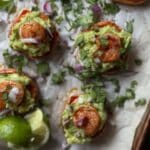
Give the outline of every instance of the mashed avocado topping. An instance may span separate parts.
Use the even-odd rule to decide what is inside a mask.
[[[121,57],[126,54],[127,51],[131,43],[131,34],[123,30],[120,31],[120,32],[115,29],[115,27],[107,25],[107,26],[102,27],[100,28],[96,28],[85,32],[81,32],[77,37],[75,44],[75,45],[78,50],[77,59],[85,68],[89,68],[90,70],[95,71],[104,72],[109,70],[115,67],[121,67],[120,64],[120,60],[112,62],[103,62],[99,59],[95,58],[95,54],[99,56],[100,56],[103,54],[103,50],[98,50],[98,45],[97,47],[96,39],[98,39],[101,46],[102,45],[103,47],[107,47],[108,43],[108,39],[106,37],[108,34],[116,36],[120,38],[121,42],[120,53],[120,57]]]
[[[75,103],[67,104],[64,110],[62,117],[62,122],[64,129],[65,136],[69,144],[81,144],[89,142],[92,140],[92,137],[90,137],[86,136],[83,129],[79,128],[76,127],[73,122],[73,116],[74,112],[83,106],[91,106],[95,108],[98,112],[100,116],[101,120],[101,122],[98,131],[100,131],[103,127],[107,118],[107,114],[104,107],[105,97],[105,93],[103,90],[99,91],[99,95],[96,94],[98,93],[90,89],[88,90],[86,90],[85,93],[80,94],[76,102]]]
[[[10,45],[14,50],[23,52],[32,57],[41,56],[50,50],[50,43],[51,39],[50,37],[47,41],[36,44],[25,44],[21,39],[20,34],[19,36],[20,29],[25,23],[36,22],[38,23],[47,30],[50,30],[51,33],[54,29],[54,26],[51,21],[50,19],[44,20],[41,18],[40,17],[41,13],[37,11],[26,14],[24,17],[21,18],[20,22],[17,23],[13,25],[10,37]]]
[[[18,73],[15,73],[11,74],[0,74],[0,83],[7,80],[10,81],[8,80],[21,83],[26,86],[27,85],[30,83],[31,79],[26,76],[17,74]]]

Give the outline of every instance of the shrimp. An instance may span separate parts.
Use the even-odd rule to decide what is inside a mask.
[[[44,41],[46,38],[46,31],[44,27],[42,27],[39,23],[32,21],[34,22],[29,22],[24,24],[24,25],[21,26],[20,31],[20,36],[23,38],[33,38],[39,41]]]
[[[114,27],[116,31],[121,32],[121,28],[113,22],[109,21],[102,21],[97,23],[92,27],[94,28],[98,28],[96,27],[101,28],[107,26],[109,26]]]
[[[98,49],[102,51],[103,52],[102,55],[98,56],[101,61],[104,62],[113,62],[119,60],[120,56],[120,54],[121,42],[119,37],[115,35],[108,34],[107,37],[108,42],[108,46],[105,46],[107,47],[103,49],[103,46],[99,46],[102,44],[96,44],[98,45]]]
[[[12,89],[14,88],[18,89],[18,93],[16,93],[16,102],[13,102],[17,105],[18,105],[22,102],[24,95],[24,90],[23,86],[19,83],[12,81],[4,81],[0,83],[0,106],[1,104],[0,108],[3,108],[4,107],[5,99],[3,99],[3,95],[4,93],[9,94]]]
[[[10,74],[17,73],[16,69],[11,68],[7,69],[9,68],[0,68],[0,74]]]
[[[48,16],[43,13],[41,13],[40,16],[40,18],[44,20],[48,20],[50,18]]]
[[[84,131],[86,136],[94,136],[97,132],[99,130],[100,122],[100,116],[97,111],[96,108],[95,108],[91,106],[83,106],[81,107],[74,113],[73,118],[74,125],[79,128],[82,128]]]

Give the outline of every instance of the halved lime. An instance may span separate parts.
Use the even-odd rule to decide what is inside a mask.
[[[0,139],[4,140],[8,142],[10,142],[16,145],[19,145],[24,146],[28,144],[29,143],[32,136],[31,128],[28,122],[24,119],[20,117],[14,116],[8,116],[10,117],[1,118],[0,121]]]
[[[48,141],[50,134],[50,130],[48,126],[44,121],[44,116],[42,110],[41,111],[38,107],[33,113],[29,114],[25,117],[29,123],[30,124],[33,136],[32,141],[33,144],[43,145]]]

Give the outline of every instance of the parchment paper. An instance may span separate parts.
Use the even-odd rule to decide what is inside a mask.
[[[134,19],[134,28],[132,50],[130,56],[130,69],[139,72],[130,76],[124,76],[118,77],[121,83],[121,87],[122,93],[129,85],[131,80],[138,80],[138,85],[136,89],[136,99],[141,98],[146,98],[148,103],[150,96],[150,38],[150,1],[145,4],[146,5],[136,7],[124,6],[120,6],[121,10],[116,16],[108,16],[104,19],[114,20],[122,27],[124,27],[127,20],[128,21]],[[139,123],[146,108],[146,106],[136,108],[134,105],[134,101],[130,101],[126,103],[124,108],[115,110],[115,114],[113,118],[110,119],[102,135],[96,138],[91,144],[79,145],[74,145],[69,148],[72,150],[130,150],[131,148],[136,128]],[[60,118],[63,105],[63,98],[68,90],[74,87],[80,87],[82,83],[74,77],[67,76],[65,83],[59,86],[51,84],[50,76],[45,79],[38,77],[35,71],[35,67],[33,63],[30,63],[29,67],[24,68],[24,71],[30,73],[34,77],[36,77],[38,83],[43,97],[50,99],[47,101],[48,107],[44,110],[49,114],[49,118],[51,123],[51,137],[49,141],[41,150],[62,150],[64,141],[65,141],[62,128],[60,126]],[[54,72],[60,68],[62,64],[64,64],[69,60],[70,64],[74,63],[73,54],[73,49],[69,50],[67,48],[63,50],[58,49],[52,54],[48,60],[51,68],[51,72]],[[8,37],[7,39],[8,27],[5,23],[0,22],[0,63],[4,63],[3,62],[2,54],[4,49],[8,48]],[[30,8],[34,5],[32,1],[28,0],[24,2],[18,2],[17,4],[18,6],[17,11],[21,10],[21,8]],[[65,23],[62,23],[61,27],[58,27],[63,40],[68,40],[67,35],[72,34],[73,36],[75,31],[68,33],[64,30]],[[142,59],[142,66],[138,67],[134,65],[134,58],[138,58]],[[4,12],[0,12],[0,19],[7,17],[7,14]],[[0,146],[0,150],[6,150],[5,145],[1,144]],[[40,0],[41,11],[43,6],[44,0]],[[62,9],[60,6],[59,12],[60,14]],[[14,17],[11,15],[10,20]],[[69,46],[73,45],[72,41]],[[109,95],[110,101],[112,96]]]

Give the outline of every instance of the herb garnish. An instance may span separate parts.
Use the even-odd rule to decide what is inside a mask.
[[[3,53],[3,56],[7,65],[10,67],[14,67],[15,68],[20,72],[22,72],[23,67],[27,65],[28,63],[28,61],[24,56],[20,55],[12,55],[7,51],[9,50],[5,50]]]
[[[41,62],[37,64],[37,73],[41,75],[48,75],[50,72],[49,64],[46,62]]]
[[[132,34],[133,32],[133,26],[134,20],[130,20],[132,21],[127,21],[126,24],[126,31]]]
[[[65,71],[61,70],[58,72],[53,74],[51,80],[53,84],[60,84],[64,82],[65,78]]]
[[[8,13],[10,13],[14,11],[16,7],[14,1],[15,0],[1,0],[0,3],[0,9],[3,10],[8,11]]]
[[[134,63],[138,66],[142,65],[142,60],[137,58],[134,60]]]
[[[137,85],[138,84],[137,81],[133,80],[135,81],[132,81],[129,88],[127,88],[124,95],[120,95],[115,98],[115,99],[112,103],[113,106],[117,107],[118,106],[119,107],[123,107],[126,101],[127,101],[135,99],[135,88]]]
[[[138,106],[142,106],[146,105],[146,99],[144,98],[140,99],[139,100],[135,102],[135,106],[138,107]]]
[[[118,7],[119,6],[114,3],[107,3],[105,2],[103,6],[104,12],[107,14],[113,14],[113,15],[119,12],[120,10],[120,8]]]
[[[103,88],[103,85],[100,83],[101,84],[97,83],[92,83],[94,84],[89,84],[82,86],[82,90],[87,94],[89,94],[92,98],[94,100],[97,102],[99,102],[99,101],[103,103],[106,101],[106,97],[107,93],[106,92]]]
[[[114,91],[117,93],[120,92],[120,84],[118,79],[112,78],[114,79],[110,79],[110,80],[115,87]]]

